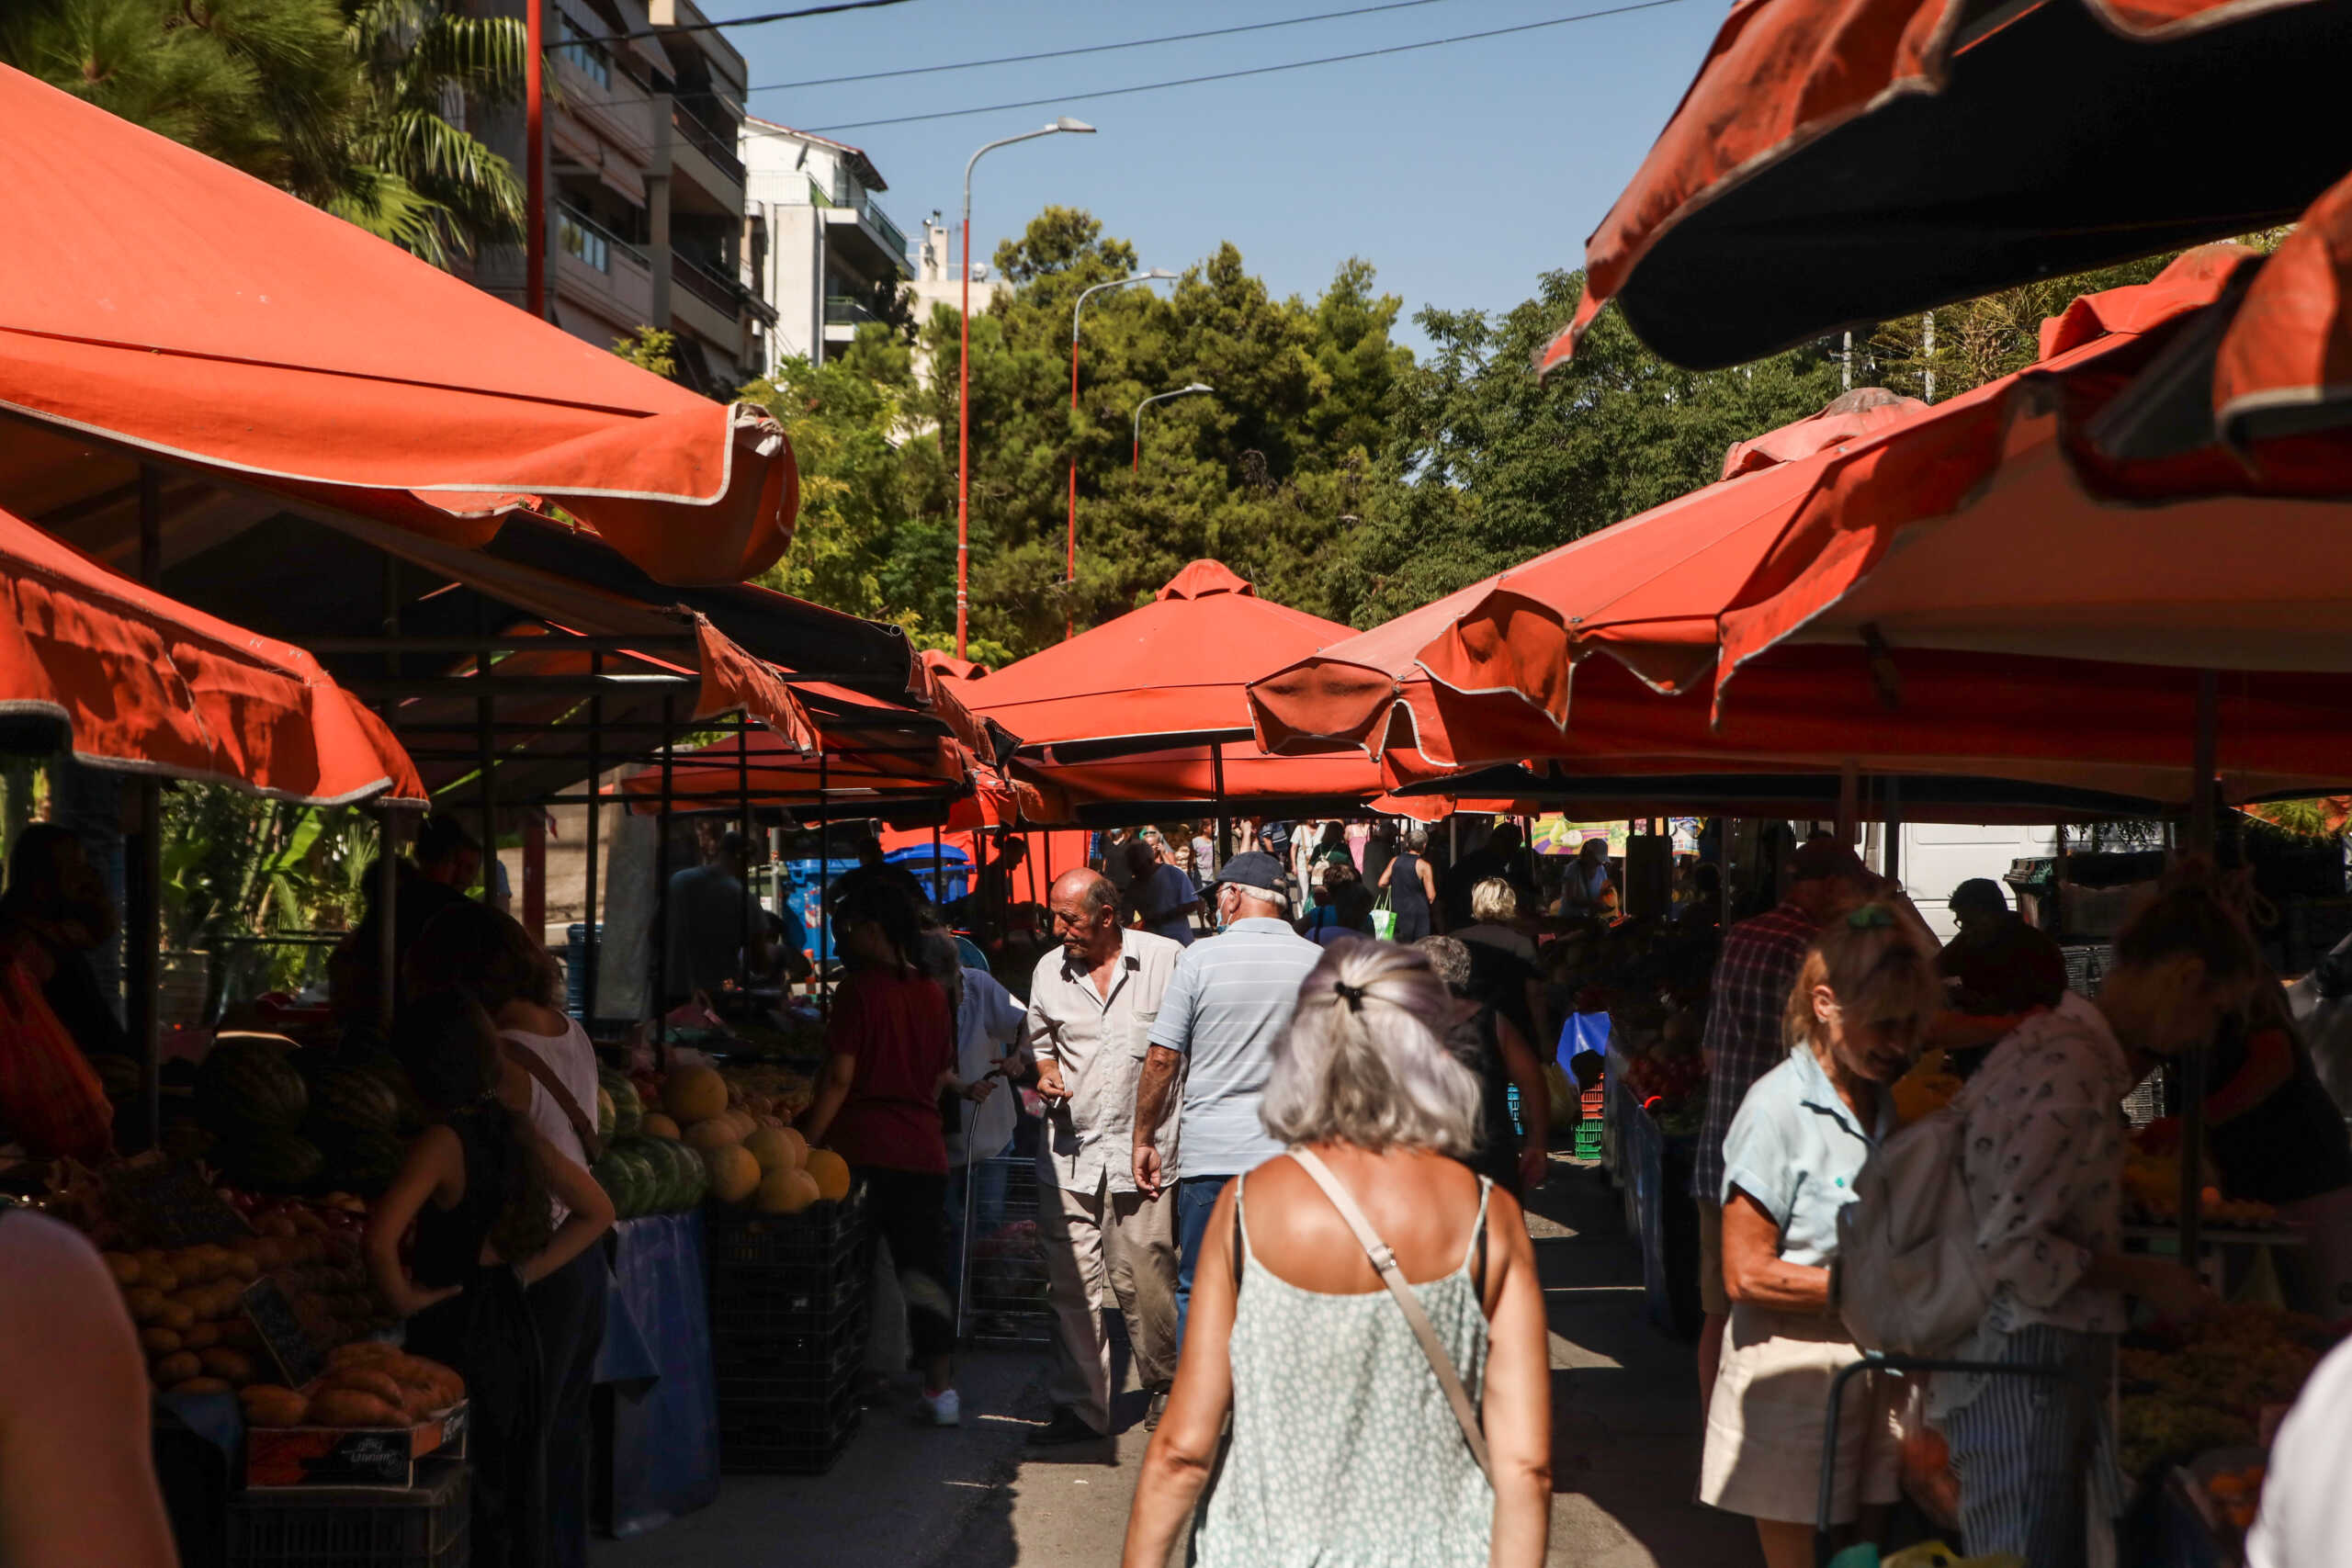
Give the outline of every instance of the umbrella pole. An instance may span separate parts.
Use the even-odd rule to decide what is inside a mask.
[[[737,715],[739,807],[739,832],[743,845],[742,896],[739,902],[739,942],[737,974],[748,998],[751,978],[750,967],[752,934],[752,897],[750,882],[751,810],[748,765],[748,733],[750,722],[747,709]]]
[[[944,880],[942,830],[936,822],[932,829],[932,852],[930,885],[934,907],[942,907],[945,904]]]
[[[601,795],[602,709],[600,694],[592,690],[588,706],[587,752],[589,784],[586,816],[584,879],[584,931],[582,1021],[592,1032],[596,1013],[599,937],[598,895],[599,860],[602,850],[600,802]],[[591,652],[591,678],[602,676],[602,653]]]
[[[1232,825],[1225,805],[1225,775],[1221,741],[1213,741],[1211,745],[1212,780],[1214,806],[1216,820],[1217,850],[1220,865],[1232,857]]]
[[[390,1035],[398,981],[397,911],[399,833],[396,815],[389,807],[381,813],[376,909],[379,921],[377,963],[379,978],[378,1022],[387,1041]],[[392,681],[399,677],[399,654],[391,649],[400,635],[401,606],[398,558],[388,554],[383,560],[383,631],[388,642],[385,674]],[[383,698],[382,715],[389,728],[397,736],[398,699],[389,695]]]
[[[662,1065],[662,1047],[666,1042],[666,998],[669,980],[667,966],[669,942],[671,836],[673,810],[674,738],[674,699],[665,689],[662,705],[661,787],[656,851],[654,916],[650,934],[654,1024],[653,1035],[657,1067]]]
[[[486,647],[476,654],[476,677],[482,686],[476,703],[478,736],[480,798],[482,825],[482,902],[496,907],[500,866],[493,775],[494,742],[494,706],[489,685],[492,675],[491,656]],[[478,636],[487,636],[477,602],[474,627]]]
[[[2199,1267],[2203,1180],[2201,1149],[2205,1121],[2205,1099],[2209,1046],[2200,1043],[2176,1058],[2181,1077],[2181,1137],[2178,1239],[2180,1261],[2192,1270]],[[2190,848],[2194,853],[2211,854],[2215,840],[2218,707],[2218,674],[2211,669],[2198,671],[2195,703],[2194,773],[2191,784]]]
[[[831,815],[827,798],[828,755],[820,740],[817,752],[818,771],[819,853],[817,911],[819,915],[817,972],[820,1015],[830,1020],[831,987],[827,963],[832,957],[831,927],[830,909]]]
[[[161,923],[161,783],[153,777],[141,777],[132,784],[139,827],[127,856],[126,981],[130,1031],[140,1066],[139,1134],[149,1148],[160,1139],[160,1017],[159,1007]],[[139,581],[151,587],[161,585],[161,470],[153,465],[141,465],[138,475]]]

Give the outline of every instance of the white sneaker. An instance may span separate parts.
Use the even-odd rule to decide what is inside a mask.
[[[919,1418],[923,1424],[942,1427],[960,1427],[960,1400],[957,1392],[952,1387],[934,1394],[927,1392],[919,1393]]]

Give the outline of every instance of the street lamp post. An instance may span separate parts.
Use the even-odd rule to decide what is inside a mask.
[[[1082,290],[1074,304],[1071,348],[1071,389],[1070,406],[1074,423],[1079,403],[1079,362],[1080,320],[1084,303],[1096,293],[1148,282],[1175,278],[1176,274],[1165,268],[1153,268],[1128,277],[1099,284]],[[1068,521],[1068,557],[1066,584],[1066,640],[1074,635],[1074,604],[1077,544],[1076,509],[1078,502],[1077,452],[1074,439],[1070,455]]]
[[[972,171],[981,156],[998,148],[1055,133],[1094,133],[1095,127],[1066,116],[1041,129],[989,142],[977,150],[968,161],[964,182],[961,311],[959,325],[959,426],[958,530],[956,651],[959,660],[967,657],[968,593],[969,377],[969,319]]]
[[[1137,404],[1135,412],[1133,441],[1131,451],[1131,471],[1139,471],[1140,433],[1140,420],[1143,410],[1153,403],[1191,395],[1214,393],[1214,389],[1208,385],[1196,382],[1177,389],[1146,398]]]

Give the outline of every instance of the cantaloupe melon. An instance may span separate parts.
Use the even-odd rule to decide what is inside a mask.
[[[812,1149],[808,1152],[805,1169],[815,1181],[822,1201],[836,1201],[847,1197],[852,1184],[848,1164],[837,1154],[828,1149]]]
[[[806,1170],[795,1169],[778,1169],[761,1179],[755,1193],[755,1205],[761,1213],[787,1214],[800,1213],[820,1199],[818,1183]]]
[[[807,1152],[805,1142],[797,1131],[761,1126],[745,1139],[743,1145],[757,1160],[763,1173],[782,1169],[802,1168]]]
[[[681,1128],[672,1117],[661,1112],[650,1112],[643,1116],[640,1126],[643,1135],[676,1141],[681,1137]]]
[[[664,1086],[662,1097],[663,1109],[683,1127],[720,1115],[728,1108],[728,1087],[716,1068],[697,1066],[682,1068],[671,1074]]]
[[[741,1203],[752,1196],[761,1184],[762,1173],[759,1163],[752,1154],[739,1145],[729,1145],[706,1151],[702,1156],[709,1176],[709,1195],[714,1201],[728,1204]]]
[[[696,1122],[685,1129],[684,1141],[690,1147],[706,1152],[740,1145],[741,1139],[732,1121],[722,1114]]]

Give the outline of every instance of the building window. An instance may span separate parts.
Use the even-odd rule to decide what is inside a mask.
[[[557,51],[582,73],[600,85],[608,88],[611,84],[611,62],[603,46],[568,14],[559,10],[556,14]]]

